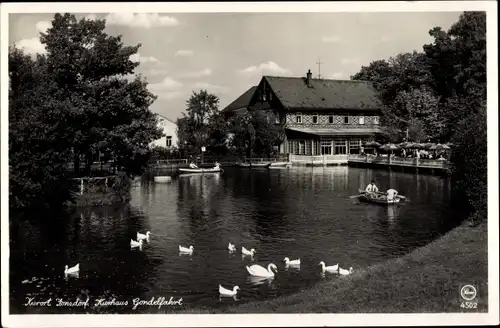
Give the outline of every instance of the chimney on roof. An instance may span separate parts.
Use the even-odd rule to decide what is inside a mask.
[[[306,82],[309,87],[311,84],[312,73],[311,73],[310,69],[309,69],[306,75]]]

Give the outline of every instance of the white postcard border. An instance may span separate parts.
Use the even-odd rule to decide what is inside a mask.
[[[51,13],[60,12],[83,13],[134,12],[165,13],[218,12],[355,12],[372,12],[487,11],[487,61],[488,155],[488,250],[488,297],[489,313],[437,314],[233,314],[221,314],[199,315],[190,314],[114,315],[12,315],[8,314],[9,300],[9,252],[8,167],[8,42],[1,42],[1,182],[1,251],[2,326],[11,327],[130,327],[235,326],[338,326],[371,325],[375,326],[442,325],[458,325],[499,324],[499,296],[498,275],[499,271],[498,234],[498,78],[497,1],[414,1],[366,2],[303,2],[229,3],[202,2],[190,3],[129,3],[125,6],[115,3],[5,3],[0,6],[1,40],[8,40],[9,13]]]

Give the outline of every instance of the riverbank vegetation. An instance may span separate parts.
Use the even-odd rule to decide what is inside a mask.
[[[157,126],[157,117],[148,108],[157,98],[147,90],[147,84],[140,76],[134,75],[134,69],[140,64],[131,60],[131,56],[137,54],[140,45],[128,46],[123,44],[121,36],[110,36],[105,33],[105,20],[76,19],[72,14],[56,14],[49,29],[40,35],[40,39],[46,50],[46,54],[28,55],[14,45],[9,50],[9,172],[10,178],[9,203],[12,208],[37,207],[57,207],[71,199],[74,192],[70,178],[90,175],[92,163],[98,158],[113,162],[118,171],[130,174],[137,174],[142,172],[148,160],[150,142],[161,137],[161,131]],[[67,173],[72,166],[74,173]]]

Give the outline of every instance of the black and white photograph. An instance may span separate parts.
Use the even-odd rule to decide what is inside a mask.
[[[143,3],[9,3],[1,5],[2,42],[1,62],[2,327],[273,326],[329,326],[499,324],[498,247],[498,106],[497,4],[493,1],[417,2],[354,2]]]

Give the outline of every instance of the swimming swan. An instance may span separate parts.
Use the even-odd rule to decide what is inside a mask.
[[[268,266],[267,270],[263,267],[259,265],[255,264],[250,266],[246,266],[246,268],[250,275],[258,277],[274,277],[275,275],[274,271],[273,273],[273,268],[277,273],[277,266],[272,263],[271,262]]]
[[[283,261],[284,261],[287,266],[296,266],[301,264],[301,263],[300,259],[292,260],[291,260],[287,257],[285,257]]]
[[[233,290],[230,290],[225,288],[220,285],[219,286],[219,291],[220,295],[225,296],[235,296],[240,288],[238,286],[234,286]]]
[[[65,267],[64,273],[67,274],[71,274],[79,272],[79,263],[74,266],[70,268],[69,269],[67,264]]]
[[[234,244],[232,244],[229,242],[228,248],[230,252],[235,252],[236,250],[236,248]]]
[[[130,244],[130,245],[132,248],[137,247],[141,247],[143,243],[142,240],[136,241],[135,241],[131,239]]]
[[[188,248],[184,247],[179,245],[179,251],[183,253],[184,253],[192,254],[194,249],[194,248],[195,247],[191,246]]]
[[[252,248],[250,251],[246,249],[246,248],[242,246],[242,254],[245,255],[253,256],[255,253],[256,252],[255,249]]]
[[[339,269],[339,264],[337,263],[336,265],[330,266],[325,266],[325,262],[322,261],[318,264],[322,266],[322,272],[334,273],[338,273]]]
[[[338,271],[340,275],[348,275],[352,273],[353,272],[353,268],[351,267],[350,266],[349,270],[344,269],[340,268],[339,269]]]
[[[137,240],[148,239],[149,239],[150,235],[150,231],[147,231],[146,234],[144,234],[137,232]]]

